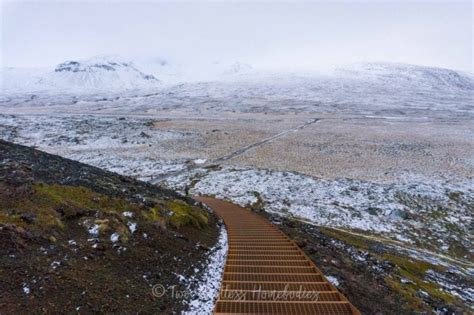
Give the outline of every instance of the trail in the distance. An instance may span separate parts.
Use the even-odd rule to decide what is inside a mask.
[[[287,129],[272,136],[261,140],[257,142],[250,144],[232,152],[225,155],[217,158],[208,162],[204,165],[192,165],[188,166],[183,169],[176,171],[167,173],[159,176],[149,181],[153,184],[159,183],[165,179],[170,177],[180,175],[187,172],[197,168],[201,168],[206,165],[213,165],[218,164],[231,159],[244,153],[254,148],[265,144],[275,140],[284,136],[288,134],[296,132],[305,128],[310,125],[314,124],[320,120],[320,118],[314,118],[302,124],[289,129]]]
[[[284,136],[290,133],[296,132],[306,127],[319,121],[319,118],[314,118],[314,119],[293,128],[288,129],[281,132],[272,136],[246,146],[239,149],[224,156],[218,158],[212,161],[213,164],[217,164],[221,162],[229,160],[239,155],[240,155],[253,148],[267,143]]]

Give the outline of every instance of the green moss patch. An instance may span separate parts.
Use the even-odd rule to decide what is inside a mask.
[[[420,311],[424,310],[426,305],[418,292],[423,291],[429,294],[430,297],[440,300],[447,304],[456,304],[457,298],[442,290],[436,283],[425,280],[426,272],[429,270],[434,270],[440,272],[444,271],[443,266],[434,265],[427,262],[406,257],[398,256],[391,254],[385,254],[379,258],[390,261],[398,267],[394,274],[398,275],[401,278],[408,280],[407,283],[401,283],[400,280],[390,277],[386,277],[385,280],[386,284],[393,290],[399,293],[406,301],[411,309]]]
[[[120,232],[121,240],[125,240],[129,237],[128,229],[125,224],[129,220],[122,215],[125,211],[133,213],[134,221],[142,219],[159,223],[164,226],[171,225],[177,228],[188,225],[199,228],[204,227],[208,222],[207,213],[200,208],[192,206],[180,200],[164,201],[152,207],[145,206],[130,202],[124,199],[111,197],[97,193],[85,187],[68,186],[55,184],[51,185],[39,183],[12,193],[13,198],[0,198],[0,224],[13,224],[31,231],[35,231],[48,237],[51,233],[56,233],[64,231],[68,221],[76,219],[84,226],[98,225],[101,234]],[[8,189],[0,184],[0,188]]]
[[[138,207],[122,199],[108,197],[94,192],[84,187],[80,187],[57,185],[35,184],[19,193],[14,194],[13,198],[0,200],[0,207],[1,211],[0,216],[0,223],[8,223],[12,224],[40,232],[45,232],[53,230],[60,231],[65,228],[65,222],[72,219],[99,213],[102,215],[107,214],[116,216],[118,221],[120,217],[120,213],[126,210],[131,211],[137,211]]]
[[[171,217],[169,219],[170,223],[174,226],[178,228],[182,226],[190,225],[198,228],[202,228],[207,224],[209,219],[207,213],[203,212],[199,207],[191,206],[183,201],[179,200],[174,200],[172,201],[167,201],[165,204],[168,209],[172,211]]]
[[[370,241],[362,237],[357,236],[353,234],[339,230],[329,228],[321,227],[320,230],[322,233],[332,238],[342,241],[347,244],[355,247],[361,249],[365,249],[366,251],[369,247]]]

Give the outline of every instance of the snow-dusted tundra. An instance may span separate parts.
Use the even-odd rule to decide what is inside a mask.
[[[384,240],[417,258],[446,266],[453,272],[469,277],[474,276],[473,255],[473,226],[474,196],[472,127],[474,82],[473,75],[449,70],[398,64],[364,64],[338,69],[329,75],[274,73],[261,73],[242,63],[214,64],[207,67],[212,78],[190,77],[184,68],[161,60],[150,63],[134,63],[115,58],[100,57],[85,61],[68,61],[53,68],[33,71],[2,70],[3,85],[0,94],[0,138],[34,146],[50,152],[144,180],[161,179],[161,184],[188,194],[212,195],[244,205],[257,205],[270,212],[324,226],[338,228],[370,238]],[[254,147],[253,144],[315,117],[326,119],[343,128],[349,120],[368,126],[375,120],[384,122],[372,135],[353,144],[316,142],[316,136],[339,141],[345,137],[330,130],[305,129],[306,138],[298,138],[299,130]],[[311,155],[324,154],[335,163],[352,152],[354,161],[368,158],[354,153],[353,149],[370,152],[380,158],[373,170],[383,178],[389,165],[401,166],[404,170],[389,168],[392,176],[382,180],[372,181],[363,176],[318,175],[318,170],[305,172],[320,163]],[[406,142],[379,147],[382,137],[397,123],[405,129]],[[199,286],[199,292],[215,287],[223,262],[221,250],[214,255],[209,285]],[[410,128],[435,128],[439,125],[449,131],[449,137],[441,143],[434,137],[410,132]],[[296,146],[305,160],[285,158],[289,144]],[[465,289],[463,294],[453,290],[466,302],[473,302],[473,289]],[[195,301],[190,304],[197,311],[199,305],[213,305]],[[231,159],[219,159],[235,151]],[[428,165],[413,171],[418,163]],[[263,161],[257,159],[260,153]]]
[[[449,253],[450,246],[458,243],[468,249],[472,243],[470,231],[471,223],[474,180],[470,179],[459,183],[439,182],[426,183],[420,182],[389,184],[380,184],[348,179],[330,181],[288,172],[225,167],[219,170],[196,170],[167,180],[167,185],[175,189],[183,191],[188,190],[190,194],[214,195],[218,198],[231,200],[246,207],[261,202],[265,209],[283,215],[306,220],[318,225],[345,228],[357,231],[364,231],[387,237],[412,245],[417,244],[441,253]],[[423,239],[427,235],[431,235],[428,240]]]

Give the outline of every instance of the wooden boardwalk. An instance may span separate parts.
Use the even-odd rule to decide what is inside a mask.
[[[249,210],[228,202],[206,197],[194,197],[213,209],[225,222],[228,234],[229,248],[219,296],[214,310],[215,314],[329,314],[337,315],[361,313],[333,286],[327,280],[313,263],[293,241],[267,220]]]

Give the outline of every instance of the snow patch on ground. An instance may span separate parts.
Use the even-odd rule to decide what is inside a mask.
[[[93,225],[89,227],[88,226],[88,230],[89,234],[93,237],[97,237],[99,233],[99,230],[100,226],[96,224]]]
[[[215,301],[218,295],[221,283],[222,275],[224,268],[228,247],[227,232],[224,226],[222,225],[218,241],[216,245],[210,249],[210,254],[208,260],[208,264],[204,272],[205,278],[200,282],[193,295],[195,298],[189,302],[189,309],[185,314],[212,314],[214,307]]]
[[[132,234],[136,231],[137,227],[137,223],[132,222],[128,222],[127,225],[128,226],[130,231]]]
[[[120,235],[116,232],[112,234],[110,238],[111,242],[115,243],[116,242],[119,240]]]
[[[339,287],[340,283],[338,279],[336,277],[332,276],[328,276],[326,277],[328,281],[332,284],[337,287],[338,285]]]
[[[22,289],[25,294],[28,295],[30,294],[30,290],[29,286],[25,283],[22,284]]]

